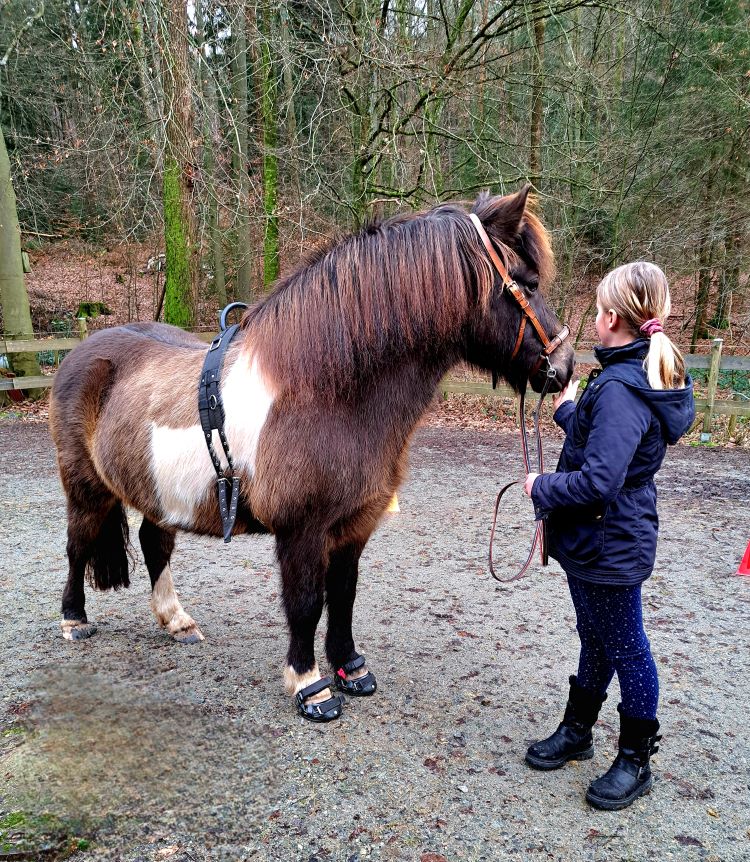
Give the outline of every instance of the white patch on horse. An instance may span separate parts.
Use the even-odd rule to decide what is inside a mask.
[[[152,423],[151,436],[151,466],[163,514],[161,523],[188,528],[192,527],[196,508],[208,493],[214,493],[216,477],[200,424],[184,428],[173,428]],[[274,399],[273,395],[261,376],[256,359],[243,351],[226,375],[221,389],[225,415],[225,428],[230,450],[237,470],[248,476],[253,476],[259,437]],[[223,467],[228,466],[217,432],[213,434],[215,450]]]
[[[150,603],[153,612],[160,626],[173,636],[195,635],[199,640],[205,639],[197,625],[190,615],[185,612],[180,602],[175,590],[171,573],[171,569],[168,564],[160,574],[153,588]]]
[[[208,451],[201,426],[196,425],[185,428],[172,428],[151,423],[151,467],[162,511],[162,523],[188,528],[192,525],[196,507],[215,484],[216,476]]]
[[[237,469],[252,475],[254,474],[259,437],[274,399],[274,394],[265,381],[260,370],[258,360],[255,356],[242,352],[228,373],[221,389],[225,412],[225,427],[230,450]]]
[[[287,665],[284,670],[284,686],[287,693],[293,695],[302,689],[322,678],[317,664],[317,662],[311,670],[303,674],[298,674],[291,665]]]

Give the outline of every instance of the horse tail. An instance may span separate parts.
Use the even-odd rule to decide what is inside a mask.
[[[117,590],[130,585],[130,572],[134,562],[129,540],[129,528],[124,507],[117,500],[104,519],[98,533],[88,547],[86,570],[87,579],[92,586],[100,590]]]

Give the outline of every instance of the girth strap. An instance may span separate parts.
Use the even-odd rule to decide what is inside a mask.
[[[224,428],[225,416],[220,391],[220,379],[226,352],[233,338],[239,329],[239,324],[234,324],[223,331],[213,339],[203,364],[199,386],[199,415],[210,457],[217,475],[217,493],[225,544],[229,542],[236,518],[239,493],[239,478],[236,474]],[[217,431],[229,466],[230,478],[225,477],[221,463],[213,445],[213,430]]]

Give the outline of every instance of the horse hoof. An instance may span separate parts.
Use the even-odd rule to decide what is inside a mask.
[[[366,663],[364,655],[357,655],[354,659],[347,663],[337,670],[335,680],[337,688],[348,695],[353,697],[372,696],[377,689],[376,677],[369,670],[357,677],[349,678],[355,671],[362,671],[365,667]]]
[[[300,715],[307,720],[318,723],[324,723],[338,719],[342,713],[344,698],[340,695],[333,696],[321,702],[315,703],[306,700],[332,687],[332,681],[330,677],[323,678],[300,690],[295,696],[295,704]]]
[[[87,639],[97,632],[97,628],[96,624],[74,620],[62,620],[61,625],[63,636],[66,640],[75,641],[79,641]]]
[[[194,626],[186,630],[177,632],[172,635],[175,641],[181,644],[186,645],[199,643],[205,639],[202,633],[198,627]]]

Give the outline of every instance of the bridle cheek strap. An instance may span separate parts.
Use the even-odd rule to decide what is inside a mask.
[[[511,360],[515,359],[519,352],[523,339],[527,318],[531,323],[544,347],[539,361],[532,373],[556,350],[569,335],[569,328],[565,326],[550,340],[543,328],[533,308],[521,289],[511,277],[508,271],[494,247],[479,218],[475,213],[470,213],[469,217],[475,227],[490,258],[502,281],[503,287],[509,291],[519,305],[522,311],[521,323],[518,336],[511,356]]]
[[[516,340],[514,348],[511,355],[511,361],[516,358],[520,350],[523,340],[526,324],[526,318],[522,313],[521,319],[521,323],[519,329],[518,335]]]

